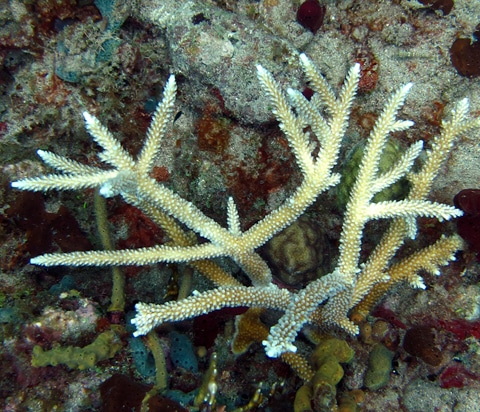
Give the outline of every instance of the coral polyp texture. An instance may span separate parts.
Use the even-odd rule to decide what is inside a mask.
[[[300,54],[299,60],[314,95],[308,100],[298,91],[288,88],[285,93],[265,68],[257,65],[257,74],[261,87],[294,155],[302,176],[301,184],[282,204],[248,229],[243,230],[233,197],[228,200],[226,225],[214,221],[193,204],[150,176],[156,155],[161,149],[162,140],[172,119],[176,90],[175,77],[170,75],[139,155],[134,159],[93,115],[83,113],[87,130],[103,149],[98,157],[111,168],[96,168],[44,150],[37,152],[46,164],[56,169],[57,173],[15,181],[12,186],[21,190],[40,191],[97,188],[104,197],[120,195],[126,202],[139,208],[166,231],[173,243],[138,249],[45,254],[31,259],[32,264],[47,266],[65,265],[76,266],[142,265],[160,262],[187,262],[213,281],[216,288],[202,292],[194,291],[190,297],[166,304],[138,303],[136,317],[131,321],[136,327],[135,336],[143,335],[165,322],[183,320],[227,307],[243,306],[278,310],[284,313],[262,341],[268,356],[289,358],[288,353],[296,352],[295,338],[306,324],[340,328],[352,334],[358,334],[358,328],[349,317],[352,312],[367,312],[388,289],[401,281],[418,288],[425,288],[419,270],[439,275],[441,266],[454,259],[455,252],[463,246],[459,236],[442,236],[436,243],[391,262],[406,239],[416,237],[418,217],[429,217],[442,221],[461,216],[462,212],[453,206],[427,200],[433,180],[459,137],[480,127],[480,119],[470,117],[468,101],[464,99],[456,105],[448,120],[443,120],[441,132],[429,142],[430,147],[419,157],[423,150],[423,141],[414,142],[386,172],[379,172],[379,162],[391,134],[411,128],[413,122],[397,118],[411,87],[410,83],[392,92],[369,135],[355,181],[349,193],[341,231],[337,264],[333,271],[312,281],[296,293],[276,285],[268,265],[257,252],[258,248],[301,216],[320,195],[339,183],[341,176],[333,171],[338,162],[360,76],[359,63],[351,67],[337,95],[306,55]],[[377,245],[366,258],[361,253],[363,232],[368,221],[388,218],[390,225]],[[403,200],[373,201],[375,195],[406,176],[411,188]],[[249,278],[251,286],[246,286],[211,262],[215,257],[231,257]],[[207,240],[199,243],[185,232],[179,222]]]

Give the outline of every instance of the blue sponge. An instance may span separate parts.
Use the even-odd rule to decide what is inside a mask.
[[[172,331],[169,335],[171,343],[170,356],[173,364],[177,367],[181,367],[187,370],[195,373],[198,372],[198,361],[195,354],[194,348],[191,342],[187,336],[178,332]]]
[[[148,348],[146,347],[141,338],[130,338],[129,341],[130,349],[132,353],[133,359],[134,364],[140,374],[145,377],[153,376],[156,372],[155,363],[153,356]]]

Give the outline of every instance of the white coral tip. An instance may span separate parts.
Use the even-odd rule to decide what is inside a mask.
[[[87,123],[91,123],[93,119],[93,116],[89,113],[86,111],[85,110],[82,114],[84,118]]]
[[[289,342],[275,343],[269,340],[265,340],[261,342],[265,347],[265,351],[268,357],[273,358],[277,358],[281,355],[286,352],[291,352],[295,353],[297,350],[296,346]]]
[[[410,83],[405,84],[405,86],[403,86],[403,91],[405,94],[408,93],[413,86],[413,82],[408,82]],[[413,125],[413,122],[412,123]]]
[[[265,74],[266,73],[266,69],[264,67],[259,64],[257,65],[256,66],[258,74],[259,75],[261,76]]]

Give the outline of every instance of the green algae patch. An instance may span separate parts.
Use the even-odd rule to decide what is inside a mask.
[[[317,346],[314,351],[312,355],[311,361],[314,366],[315,370],[317,370],[330,359],[335,359],[339,363],[348,363],[352,360],[354,355],[354,351],[350,348],[346,341],[340,339],[334,338],[329,338],[321,341]]]
[[[344,375],[344,370],[340,363],[348,363],[354,358],[354,352],[349,346],[347,342],[343,340],[335,338],[327,338],[321,340],[312,354],[311,361],[314,371],[313,378],[308,382],[297,390],[294,402],[294,412],[311,412],[313,404],[315,411],[332,411],[338,409],[336,401],[337,391],[336,385],[341,381]]]
[[[367,388],[373,391],[381,388],[387,384],[389,380],[392,367],[392,361],[394,353],[389,350],[382,344],[377,344],[370,353],[368,367],[365,377],[364,383]]]
[[[64,347],[60,347],[47,351],[45,351],[38,345],[33,348],[33,354],[31,363],[33,367],[55,366],[63,364],[72,369],[77,369],[82,370],[93,367],[99,362],[113,357],[122,346],[122,345],[116,333],[110,330],[100,334],[91,344],[82,348],[72,346]]]

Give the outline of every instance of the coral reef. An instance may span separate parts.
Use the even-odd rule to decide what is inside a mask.
[[[179,92],[169,127],[149,177],[194,203],[207,217],[225,223],[228,196],[235,198],[244,231],[279,207],[303,181],[290,147],[271,115],[271,106],[260,93],[252,71],[259,62],[271,72],[283,91],[292,86],[311,100],[314,88],[302,77],[297,55],[304,51],[336,91],[354,62],[360,64],[358,91],[335,172],[341,172],[356,147],[363,147],[387,97],[402,84],[414,83],[401,115],[414,121],[416,129],[393,133],[392,140],[402,150],[421,138],[430,148],[456,101],[468,96],[475,117],[480,107],[480,84],[478,80],[478,19],[480,8],[478,1],[319,1],[323,22],[314,30],[302,26],[296,18],[304,0],[213,0],[209,1],[141,0],[137,2],[40,0],[36,2],[4,1],[0,15],[0,200],[0,331],[1,339],[0,406],[5,410],[117,411],[122,408],[158,410],[292,410],[298,388],[308,387],[312,372],[309,354],[318,343],[318,330],[305,326],[295,342],[297,353],[275,360],[267,358],[261,345],[280,314],[263,309],[225,308],[195,319],[162,326],[153,334],[134,339],[143,342],[142,352],[160,373],[146,377],[133,361],[129,320],[136,302],[161,302],[184,297],[192,290],[205,291],[234,277],[246,285],[250,280],[236,264],[222,257],[207,263],[210,279],[200,275],[203,263],[192,271],[183,264],[159,264],[121,268],[124,287],[114,286],[118,293],[112,306],[112,272],[105,268],[35,267],[27,262],[42,253],[108,249],[98,236],[93,191],[38,194],[20,193],[11,189],[8,182],[47,173],[34,154],[35,149],[53,152],[92,167],[100,166],[79,112],[87,111],[101,120],[133,157],[137,155],[168,75],[175,74]],[[423,272],[424,290],[395,285],[372,312],[377,297],[350,314],[361,330],[358,338],[330,330],[328,335],[347,342],[355,357],[343,366],[344,377],[335,387],[340,410],[476,410],[480,399],[478,394],[480,321],[478,249],[474,229],[478,214],[456,202],[466,215],[451,224],[440,225],[433,219],[421,218],[417,240],[407,240],[393,261],[394,265],[438,240],[443,233],[462,232],[470,249],[456,253],[456,259],[437,276]],[[342,230],[343,210],[331,189],[308,208],[297,235],[279,241],[283,245],[274,259],[259,251],[273,270],[274,283],[294,294],[315,276],[333,271]],[[150,217],[116,199],[106,199],[105,214],[112,249],[143,248],[170,241],[171,234],[158,228]],[[433,184],[430,200],[449,204],[462,189],[480,189],[478,132],[463,136]],[[100,334],[114,331],[121,346],[114,356],[82,370],[63,365],[32,367],[32,355],[35,345],[47,350],[90,346]],[[384,387],[373,391],[364,386],[370,351],[380,343],[394,355]],[[198,373],[173,364],[171,332],[183,334],[191,341],[198,361]],[[360,260],[365,261],[381,240],[386,222],[370,221],[365,228]],[[287,278],[277,276],[280,268],[287,268]],[[184,244],[192,241],[191,233],[185,233]],[[297,255],[294,245],[308,250]],[[306,411],[314,406],[307,396]]]

